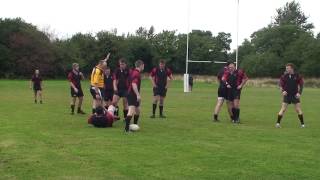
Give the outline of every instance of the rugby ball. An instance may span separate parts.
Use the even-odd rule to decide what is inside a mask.
[[[129,129],[132,131],[137,131],[141,128],[136,124],[130,124]]]

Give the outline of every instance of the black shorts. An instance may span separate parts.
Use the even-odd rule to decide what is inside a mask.
[[[96,100],[96,92],[94,88],[94,87],[91,86],[90,88],[90,92],[94,100],[95,98]],[[104,88],[99,88],[102,98],[101,96],[102,100],[104,97],[104,91],[105,93]]]
[[[83,97],[84,96],[81,86],[79,89],[78,87],[78,92],[76,92],[75,93],[74,88],[71,87],[71,97]]]
[[[140,102],[138,101],[137,100],[137,96],[135,94],[129,93],[127,97],[128,102],[128,106],[132,106],[139,107],[140,106]]]
[[[110,90],[105,90],[104,99],[106,101],[112,101],[113,99],[113,94],[114,94],[112,89]]]
[[[155,87],[154,86],[153,91],[154,96],[157,96],[166,97],[167,89],[168,88],[162,87]]]
[[[121,98],[122,97],[126,98],[128,94],[127,91],[127,89],[118,89],[118,91],[113,93],[115,94],[113,95],[116,95],[120,97]]]
[[[43,89],[39,86],[33,86],[33,88],[34,92],[41,91]]]
[[[229,101],[234,101],[236,99],[240,100],[241,92],[241,88],[240,90],[231,88],[228,88],[227,91],[227,98],[225,98]]]
[[[296,96],[292,95],[286,95],[288,96],[284,96],[283,99],[283,103],[291,104],[295,104],[300,103],[300,98],[296,98]]]
[[[228,89],[227,88],[223,88],[219,87],[218,90],[218,98],[228,99],[227,98],[227,91]]]

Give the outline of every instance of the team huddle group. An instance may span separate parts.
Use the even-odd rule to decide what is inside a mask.
[[[132,118],[134,119],[133,124],[138,124],[140,113],[140,109],[141,97],[140,93],[141,79],[141,73],[144,69],[144,64],[142,60],[137,60],[134,65],[135,67],[131,69],[127,66],[127,61],[123,58],[118,59],[118,66],[113,72],[107,64],[110,54],[106,58],[100,61],[92,70],[90,81],[90,92],[93,98],[92,105],[92,113],[87,122],[97,127],[112,127],[113,123],[120,119],[119,114],[119,108],[118,104],[121,98],[123,102],[123,115],[125,123],[125,132],[130,132],[130,126]],[[213,118],[213,122],[219,122],[218,115],[225,100],[227,101],[227,107],[232,123],[240,123],[240,99],[241,91],[249,78],[242,69],[236,69],[235,63],[231,62],[220,70],[217,76],[219,83],[217,103],[214,109]],[[281,76],[279,84],[283,99],[282,106],[277,118],[276,127],[280,128],[280,122],[289,104],[294,104],[302,127],[304,127],[304,122],[300,102],[300,98],[303,88],[303,80],[301,76],[294,71],[294,64],[287,64],[285,73]],[[164,105],[164,101],[170,81],[173,79],[172,72],[166,65],[164,60],[160,60],[158,66],[153,68],[150,74],[150,78],[153,88],[153,95],[152,114],[149,118],[155,118],[157,106],[159,105],[159,118],[167,118],[163,113]],[[81,86],[81,82],[84,78],[83,73],[79,71],[79,63],[72,63],[72,69],[67,76],[70,83],[71,93],[71,114],[75,114],[75,109],[76,99],[78,99],[77,114],[86,114],[81,108],[84,94]],[[42,80],[38,69],[36,70],[30,82],[30,88],[34,87],[35,103],[37,103],[37,97],[40,96],[40,103],[42,103],[42,97],[41,93],[42,87]]]
[[[123,102],[123,115],[125,123],[125,132],[130,132],[129,126],[131,123],[131,119],[133,118],[133,124],[138,124],[140,113],[140,109],[141,97],[140,93],[141,79],[141,73],[144,69],[144,61],[138,60],[134,63],[135,67],[131,69],[127,66],[127,61],[123,58],[118,59],[118,66],[112,73],[109,66],[106,65],[109,58],[110,53],[104,60],[100,60],[98,64],[92,70],[90,81],[90,92],[93,98],[92,107],[92,113],[87,122],[97,127],[112,127],[113,122],[120,119],[118,104],[121,98]],[[166,118],[163,113],[164,101],[169,83],[172,78],[172,73],[170,69],[166,67],[164,60],[159,60],[159,65],[151,70],[150,77],[153,87],[154,100],[153,101],[151,118],[155,118],[156,109],[159,102],[159,118]],[[77,114],[86,114],[82,111],[81,107],[83,99],[83,92],[81,86],[81,82],[84,78],[83,74],[79,71],[79,64],[75,63],[72,66],[72,71],[67,75],[70,82],[72,100],[71,103],[71,114],[74,114],[76,98],[79,98]]]

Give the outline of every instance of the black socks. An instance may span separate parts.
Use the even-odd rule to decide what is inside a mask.
[[[303,114],[299,114],[298,117],[300,121],[301,125],[304,125],[304,121]]]
[[[218,121],[218,115],[216,114],[214,114],[214,120],[217,121]]]
[[[75,105],[70,105],[71,109],[71,113],[74,114]]]
[[[160,116],[164,115],[163,114],[163,105],[159,105]]]
[[[123,110],[124,115],[123,113],[124,118],[126,118],[128,113],[128,110]]]
[[[138,124],[139,116],[140,115],[134,115],[134,124]]]
[[[152,109],[152,113],[154,116],[156,111],[157,105],[157,104],[153,104]]]
[[[129,132],[129,128],[130,122],[132,118],[132,116],[127,116],[125,120],[125,131],[128,132]]]
[[[281,120],[283,116],[284,115],[279,115],[278,113],[277,123],[279,123],[280,125]]]

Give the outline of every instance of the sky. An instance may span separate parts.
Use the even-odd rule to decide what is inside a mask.
[[[237,0],[134,0],[1,0],[0,13],[0,18],[11,18],[20,17],[27,22],[37,26],[41,30],[46,30],[60,38],[68,38],[77,32],[88,33],[95,33],[104,30],[111,30],[116,28],[119,35],[123,34],[132,33],[141,26],[148,29],[153,25],[157,33],[163,30],[177,30],[178,33],[186,33],[192,29],[209,30],[215,35],[221,32],[231,33],[232,37],[231,49],[235,49],[237,45],[236,41],[237,37]],[[288,0],[239,0],[239,32],[238,37],[240,45],[245,38],[249,38],[252,33],[268,25],[276,14],[276,9],[284,6]],[[296,0],[301,6],[303,12],[309,17],[309,21],[315,25],[314,34],[320,33],[320,12],[318,8],[320,4],[318,0]]]

